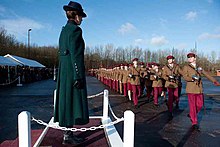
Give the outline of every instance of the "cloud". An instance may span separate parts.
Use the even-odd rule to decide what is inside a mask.
[[[146,45],[148,41],[140,38],[139,39],[135,39],[134,42],[135,45],[139,46]]]
[[[185,16],[186,21],[187,20],[194,21],[197,17],[197,12],[193,11],[188,12]]]
[[[201,40],[215,39],[220,39],[220,33],[218,34],[202,33],[204,34],[199,35],[198,39]]]
[[[163,36],[155,36],[157,37],[153,37],[150,42],[151,44],[157,46],[161,46],[167,44],[169,41]]]
[[[137,30],[135,26],[132,24],[128,22],[126,23],[121,25],[121,26],[118,30],[118,32],[122,34],[123,35],[129,33],[135,32]]]
[[[30,28],[34,30],[38,30],[44,28],[44,25],[34,20],[26,18],[18,18],[14,19],[4,19],[0,20],[0,26],[6,29],[8,33],[13,35],[18,39],[22,38],[27,36],[27,30]]]

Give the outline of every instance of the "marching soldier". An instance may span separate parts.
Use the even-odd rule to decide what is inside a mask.
[[[145,74],[146,70],[144,62],[141,62],[140,65],[140,71],[141,69],[140,74],[140,79],[141,93],[141,97],[145,96],[144,95],[143,92],[144,94],[145,83],[144,72]]]
[[[129,72],[128,68],[128,64],[124,64],[124,69],[122,71],[123,77],[122,77],[123,91],[125,97],[128,97],[128,83],[127,85],[128,80],[128,76]]]
[[[173,117],[173,102],[176,102],[176,106],[178,109],[179,105],[179,93],[178,95],[179,88],[178,90],[179,82],[178,77],[182,74],[182,70],[180,68],[177,64],[175,64],[174,60],[175,60],[174,56],[170,55],[168,57],[167,55],[167,60],[168,64],[163,67],[163,74],[162,76],[165,81],[166,79],[165,86],[168,91],[168,101],[167,106],[168,104],[169,118],[172,119]]]
[[[153,91],[152,86],[152,80],[150,80],[151,71],[150,73],[151,69],[152,71],[151,64],[147,63],[147,67],[144,75],[145,81],[146,92],[147,94],[146,93],[148,101],[150,101],[152,94],[151,96],[152,93],[152,89]]]
[[[128,97],[131,102],[132,100],[132,92],[131,79],[129,76],[129,74],[133,65],[132,63],[129,64],[128,73],[127,85],[128,91]]]
[[[123,74],[124,64],[120,64],[119,74],[118,78],[119,76],[119,93],[122,94],[123,94],[123,82],[122,84]]]
[[[190,111],[188,117],[190,117],[192,124],[192,128],[198,131],[199,131],[198,121],[197,117],[197,113],[199,113],[204,103],[203,87],[202,82],[201,76],[203,75],[213,82],[214,85],[219,86],[220,86],[219,82],[200,67],[197,65],[196,60],[196,55],[193,53],[188,53],[187,56],[189,64],[184,66],[183,71],[183,76],[186,82],[186,92],[188,97],[189,107]]]
[[[132,95],[135,108],[138,108],[138,98],[139,98],[141,94],[140,79],[140,70],[141,70],[138,66],[138,58],[135,58],[131,61],[133,62],[133,66],[132,66],[130,71],[129,76],[131,79],[130,83],[131,81],[132,91],[133,95]]]
[[[159,106],[158,98],[160,94],[161,95],[163,89],[162,76],[162,71],[163,70],[159,69],[159,64],[155,64],[153,70],[152,68],[152,73],[150,77],[151,80],[153,81],[152,86],[154,90],[153,89],[154,95],[154,104],[156,107],[160,107]]]

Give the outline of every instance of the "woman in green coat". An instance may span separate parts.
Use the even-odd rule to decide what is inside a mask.
[[[85,46],[84,41],[82,37],[82,31],[79,26],[82,21],[82,17],[87,17],[79,3],[70,1],[69,4],[64,6],[63,8],[66,12],[68,20],[67,24],[63,28],[60,35],[59,42],[59,66],[57,82],[56,90],[57,88],[56,97],[54,115],[54,122],[59,122],[59,126],[71,128],[74,125],[83,125],[89,123],[89,117],[87,97],[86,80],[85,75],[84,56],[84,52]],[[63,144],[77,144],[81,143],[84,139],[74,136],[71,131],[64,132],[64,137]]]

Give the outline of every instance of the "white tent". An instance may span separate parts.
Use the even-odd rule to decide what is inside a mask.
[[[35,67],[44,68],[45,66],[38,62],[34,60],[23,58],[21,57],[8,54],[3,57],[5,57],[12,61],[14,61],[22,65],[23,66]]]
[[[0,65],[5,66],[15,66],[20,65],[21,67],[21,64],[17,62],[9,60],[9,59],[2,56],[0,56]]]

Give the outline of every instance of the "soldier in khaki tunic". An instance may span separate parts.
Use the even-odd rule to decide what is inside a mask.
[[[141,97],[145,96],[143,95],[145,86],[145,81],[144,74],[146,71],[145,65],[144,62],[140,62],[140,71],[141,69],[140,74],[140,79],[141,93]]]
[[[139,98],[141,94],[140,81],[140,73],[141,69],[138,66],[138,58],[134,58],[132,61],[133,63],[133,67],[132,65],[131,69],[129,73],[129,78],[130,76],[131,80],[132,92],[133,95],[132,95],[135,108],[138,108],[138,98]]]
[[[169,114],[169,118],[172,119],[173,115],[173,102],[176,102],[176,107],[178,107],[179,103],[179,93],[178,95],[179,88],[178,90],[179,82],[178,78],[181,74],[182,76],[182,71],[178,65],[174,63],[174,56],[171,55],[167,56],[167,58],[168,64],[163,67],[163,74],[162,76],[165,81],[166,79],[165,86],[168,91],[168,104],[167,102]]]
[[[204,102],[203,88],[201,76],[203,75],[213,82],[214,85],[219,86],[220,86],[219,82],[200,67],[196,64],[196,55],[193,53],[188,53],[187,56],[189,64],[184,66],[183,71],[183,76],[186,82],[186,92],[188,96],[188,100],[190,112],[188,116],[189,117],[190,117],[192,124],[192,128],[196,130],[199,130],[197,115],[197,113],[199,113],[203,106]]]
[[[119,76],[119,93],[122,94],[123,94],[123,82],[122,84],[123,74],[124,64],[120,64],[119,74],[118,78]]]
[[[128,78],[129,71],[128,68],[128,64],[124,64],[124,69],[122,71],[123,76],[122,77],[123,91],[124,96],[127,97],[128,97],[128,84],[127,86]]]
[[[152,86],[154,90],[153,89],[154,95],[154,104],[156,107],[160,107],[159,106],[158,98],[160,94],[161,95],[163,89],[162,76],[162,71],[163,70],[159,69],[159,64],[155,64],[153,69],[152,70],[151,77],[150,75],[150,80],[152,80],[153,81]]]
[[[127,85],[128,93],[128,97],[131,102],[132,100],[132,92],[131,79],[129,76],[130,71],[133,65],[131,62],[129,65],[128,72]]]
[[[150,80],[151,71],[150,73],[151,69],[152,71],[151,64],[147,63],[146,71],[144,72],[145,84],[146,90],[146,94],[148,101],[150,101],[152,94],[151,96],[153,88],[152,87],[152,80]]]

